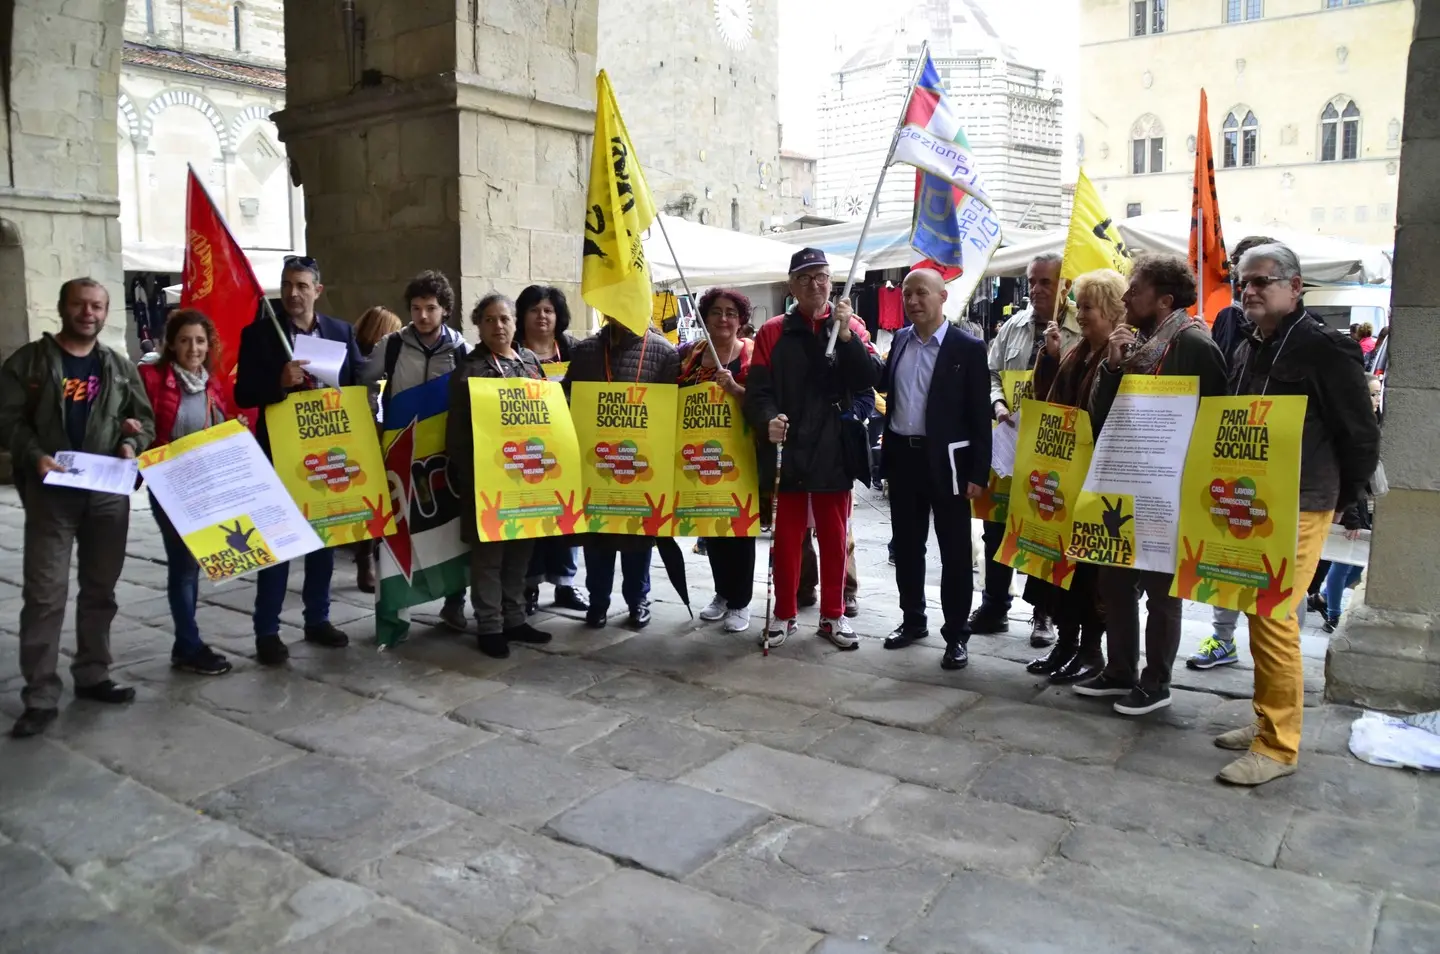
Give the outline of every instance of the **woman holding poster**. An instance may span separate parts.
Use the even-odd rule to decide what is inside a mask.
[[[460,360],[450,377],[450,407],[446,430],[450,475],[463,503],[462,538],[471,545],[470,565],[471,595],[477,624],[479,650],[492,658],[507,658],[510,653],[508,642],[547,643],[552,636],[527,624],[524,601],[525,576],[535,541],[526,538],[483,543],[478,539],[473,439],[469,377],[544,379],[544,373],[536,354],[523,347],[514,347],[515,319],[513,302],[502,294],[490,293],[478,302],[471,316],[480,333],[480,345]]]
[[[1127,286],[1125,278],[1114,270],[1104,269],[1080,275],[1073,285],[1082,337],[1062,355],[1061,329],[1053,320],[1046,329],[1044,348],[1035,365],[1034,394],[1041,400],[1073,407],[1086,407],[1111,334],[1124,317],[1123,297]],[[1052,683],[1065,684],[1092,679],[1103,671],[1105,663],[1102,642],[1106,625],[1097,594],[1098,566],[1082,562],[1076,566],[1070,589],[1063,589],[1037,577],[1027,577],[1025,600],[1044,608],[1054,621],[1059,635],[1050,653],[1027,664],[1027,672],[1048,675]]]
[[[708,330],[713,349],[702,338],[682,346],[679,353],[680,372],[677,383],[682,387],[713,381],[730,398],[740,402],[746,394],[744,385],[753,352],[753,340],[739,337],[739,329],[749,322],[753,309],[746,295],[729,289],[711,288],[700,297],[699,309]],[[702,537],[716,586],[716,596],[698,615],[705,621],[723,620],[725,632],[738,633],[748,631],[755,571],[756,539],[750,536]]]
[[[571,318],[566,297],[560,289],[546,285],[529,285],[521,292],[516,303],[517,317],[516,346],[526,348],[535,353],[549,379],[559,380],[564,377],[576,340],[568,331]],[[527,616],[539,611],[539,583],[548,581],[554,588],[554,606],[561,608],[584,611],[589,609],[589,601],[574,586],[580,549],[561,538],[544,538],[536,541],[527,574],[525,598]]]
[[[163,349],[158,363],[140,366],[139,373],[156,418],[156,437],[152,448],[226,421],[235,413],[220,379],[209,374],[217,332],[210,318],[196,309],[173,310],[165,325]],[[202,675],[222,676],[233,667],[224,656],[213,651],[201,640],[196,619],[200,567],[176,529],[152,494],[151,509],[161,534],[167,562],[167,593],[176,634],[170,660],[174,668]]]

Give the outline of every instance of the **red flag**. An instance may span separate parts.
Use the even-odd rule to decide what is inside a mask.
[[[1225,249],[1218,205],[1213,157],[1208,121],[1208,103],[1206,92],[1201,89],[1199,122],[1196,140],[1196,156],[1193,187],[1191,232],[1189,247],[1189,262],[1199,281],[1199,303],[1189,311],[1212,324],[1219,311],[1231,304],[1233,299],[1229,273],[1229,260]]]
[[[233,392],[234,376],[242,329],[254,320],[264,292],[243,252],[192,167],[189,171],[187,190],[187,238],[184,281],[180,304],[181,308],[195,308],[205,313],[215,325],[218,340],[212,360],[213,373],[226,382],[227,391]]]

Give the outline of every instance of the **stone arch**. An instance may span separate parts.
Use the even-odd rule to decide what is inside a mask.
[[[147,140],[151,137],[155,118],[171,106],[187,106],[200,112],[212,126],[219,140],[222,152],[228,153],[233,152],[234,144],[230,134],[230,130],[217,108],[206,98],[189,89],[171,89],[163,92],[150,101],[145,111],[141,124],[141,135]]]
[[[1133,125],[1130,138],[1133,140],[1138,139],[1164,138],[1165,134],[1163,123],[1154,113],[1146,113],[1138,118]]]
[[[267,104],[252,104],[243,108],[235,117],[230,126],[231,143],[239,144],[243,128],[251,122],[260,121],[268,121],[275,109]]]
[[[118,113],[117,117],[120,127],[127,132],[128,138],[133,141],[139,138],[141,126],[138,110],[129,95],[123,91],[118,94],[117,105]]]

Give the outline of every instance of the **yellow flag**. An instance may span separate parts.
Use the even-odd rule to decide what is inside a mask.
[[[1065,245],[1061,279],[1072,279],[1088,272],[1100,269],[1113,269],[1125,275],[1130,273],[1132,266],[1131,255],[1111,217],[1107,214],[1097,191],[1081,169],[1076,186],[1069,231]]]
[[[607,73],[602,69],[596,78],[597,94],[595,131],[587,200],[583,250],[582,299],[600,312],[642,335],[650,325],[652,313],[651,280],[641,238],[655,217],[655,206],[617,106]]]

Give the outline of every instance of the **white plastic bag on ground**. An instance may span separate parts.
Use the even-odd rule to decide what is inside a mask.
[[[1440,712],[1431,712],[1399,719],[1376,712],[1366,712],[1353,722],[1349,743],[1350,750],[1356,757],[1368,763],[1385,767],[1405,767],[1440,772],[1440,734],[1426,729],[1440,728]]]

